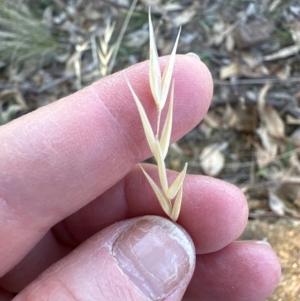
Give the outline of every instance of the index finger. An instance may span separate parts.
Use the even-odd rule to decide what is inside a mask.
[[[3,126],[0,131],[0,139],[2,146],[0,153],[0,219],[3,225],[0,229],[0,259],[6,257],[6,261],[0,264],[0,275],[6,272],[23,257],[51,226],[85,205],[119,180],[131,169],[134,164],[146,158],[150,154],[137,110],[124,78],[124,74],[120,72],[102,80],[72,95]],[[212,93],[212,82],[210,74],[204,64],[194,58],[180,55],[176,57],[174,76],[176,82],[174,104],[173,141],[183,135],[196,125],[207,111]],[[151,122],[155,122],[155,105],[151,96],[148,80],[148,62],[143,62],[126,70],[126,75],[143,104]],[[161,67],[165,65],[168,57],[160,58]]]

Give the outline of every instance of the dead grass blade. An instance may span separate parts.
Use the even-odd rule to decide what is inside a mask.
[[[173,81],[171,91],[170,102],[168,111],[164,126],[162,132],[160,140],[160,145],[162,152],[163,159],[165,159],[167,154],[170,143],[171,133],[172,128],[173,112],[174,91],[174,79]]]
[[[178,219],[180,212],[182,200],[183,192],[183,183],[182,183],[179,190],[173,206],[171,216],[170,216],[172,220],[176,221]]]
[[[159,177],[161,186],[164,193],[166,194],[168,190],[168,182],[166,172],[166,167],[158,139],[155,142],[155,149],[154,147],[155,153],[153,153],[153,154],[156,160],[158,167]]]
[[[117,55],[126,30],[132,15],[136,6],[138,0],[133,0],[131,4],[130,8],[127,14],[123,24],[119,35],[115,44],[114,50],[112,54],[111,60],[108,69],[107,74],[111,74],[112,70],[114,66]]]
[[[152,153],[156,152],[157,147],[156,146],[156,140],[152,130],[152,128],[147,116],[146,112],[145,112],[144,108],[139,99],[132,88],[127,78],[126,79],[126,80],[131,92],[134,99],[139,112],[143,127],[146,137],[148,144]]]
[[[167,215],[170,216],[172,211],[171,204],[170,202],[165,196],[161,190],[158,186],[153,180],[147,173],[143,168],[140,164],[140,166],[143,172],[151,186],[162,208]]]
[[[158,111],[161,111],[163,107],[162,108],[160,102],[161,96],[161,74],[158,57],[157,49],[155,41],[155,37],[154,33],[153,26],[151,19],[151,15],[150,8],[149,9],[149,41],[150,45],[149,58],[149,79],[151,91],[157,106]]]
[[[187,168],[187,164],[186,162],[184,168],[175,180],[168,190],[166,194],[169,199],[173,199],[175,197],[183,183],[184,179],[186,175]]]
[[[263,87],[260,91],[258,97],[258,110],[261,117],[263,117],[264,113],[264,110],[266,102],[266,96],[271,87],[271,84],[268,83],[263,86]]]
[[[100,46],[97,51],[99,60],[99,66],[101,75],[104,77],[108,75],[109,64],[112,56],[115,50],[115,44],[109,45],[116,23],[110,24],[110,21],[107,21],[105,32],[104,36],[99,38],[99,42]]]
[[[104,49],[101,52],[99,48],[98,51],[98,55],[100,62],[100,71],[103,76],[106,76],[107,72],[107,67],[113,53],[114,49],[114,45],[113,45],[108,49],[107,50],[107,46],[108,45],[104,46],[102,41],[100,41],[100,45],[101,49]],[[103,69],[104,68],[106,69]]]
[[[176,51],[180,35],[181,29],[180,27],[176,40],[176,41],[171,54],[167,65],[164,71],[162,79],[162,89],[160,103],[162,108],[164,107],[167,97],[169,90],[173,72],[173,69],[175,61]]]

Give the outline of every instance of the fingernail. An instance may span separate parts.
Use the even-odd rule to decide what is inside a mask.
[[[256,244],[263,245],[271,247],[270,243],[266,242],[268,241],[261,240],[257,240],[259,241],[255,241]]]
[[[263,245],[271,247],[271,244],[264,240],[241,240],[233,242],[236,243],[240,243],[245,244],[243,243],[250,244],[248,243],[258,245]]]
[[[185,55],[187,55],[195,58],[199,60],[200,61],[201,61],[200,57],[196,54],[192,52],[190,52]]]
[[[152,216],[137,219],[136,223],[123,232],[116,241],[113,247],[113,252],[119,266],[132,282],[145,296],[151,300],[163,300],[179,287],[178,286],[187,278],[190,278],[195,264],[195,255],[194,246],[191,240],[187,234],[182,228],[168,220],[160,217]]]

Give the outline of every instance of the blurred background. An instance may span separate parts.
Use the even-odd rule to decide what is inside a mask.
[[[247,196],[250,210],[248,226],[241,238],[265,240],[273,245],[282,264],[283,277],[279,286],[268,301],[285,301],[300,300],[300,110],[300,0],[206,0],[202,1],[188,0],[51,0],[0,0],[0,121],[1,125],[74,92],[105,76],[148,58],[148,24],[147,13],[150,5],[156,33],[159,56],[170,54],[180,25],[182,30],[177,53],[196,52],[211,71],[214,81],[214,97],[208,114],[200,124],[182,139],[171,147],[167,163],[170,168],[181,171],[185,162],[189,162],[189,173],[203,174],[219,178],[239,186]]]

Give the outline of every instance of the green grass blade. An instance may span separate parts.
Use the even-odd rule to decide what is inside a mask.
[[[153,180],[143,168],[140,164],[140,166],[141,168],[148,181],[152,188],[161,206],[166,214],[170,217],[171,215],[172,210],[170,201],[166,198],[161,190]]]
[[[175,180],[168,190],[166,194],[166,195],[169,199],[173,199],[176,195],[182,185],[183,182],[186,175],[187,167],[187,163],[186,163],[183,170],[182,171]]]
[[[160,145],[162,152],[163,159],[165,159],[167,154],[170,143],[171,133],[172,128],[173,110],[174,90],[174,79],[173,81],[171,91],[170,102],[168,111],[164,126],[162,132],[160,140]]]

